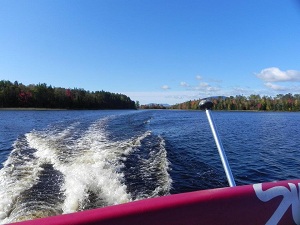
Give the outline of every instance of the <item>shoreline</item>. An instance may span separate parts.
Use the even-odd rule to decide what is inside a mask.
[[[59,109],[51,108],[16,108],[12,107],[14,108],[0,108],[0,111],[60,111],[69,110],[67,109],[61,109],[57,108]]]
[[[33,108],[35,107],[29,108],[21,108],[14,107],[10,108],[0,108],[0,111],[63,111],[80,110],[78,111],[87,110],[138,110],[136,109],[87,109],[89,108],[83,109],[72,109],[56,108]]]

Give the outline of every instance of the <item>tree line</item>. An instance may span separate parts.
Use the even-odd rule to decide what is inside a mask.
[[[214,97],[212,100],[214,104],[213,109],[216,110],[244,110],[267,111],[300,111],[300,94],[293,94],[289,93],[287,94],[279,94],[275,97],[255,95],[254,94],[247,97],[240,95],[233,96],[227,97]],[[200,100],[193,100],[171,106],[171,109],[198,109],[198,107]]]
[[[136,109],[135,102],[125,95],[121,94],[112,93],[104,91],[98,91],[92,92],[79,88],[68,89],[59,87],[53,87],[44,83],[25,85],[16,81],[14,83],[4,80],[0,80],[0,108],[46,108],[69,109]]]
[[[157,104],[153,103],[152,104],[142,105],[138,108],[143,109],[167,109],[170,107],[167,107],[161,104]]]

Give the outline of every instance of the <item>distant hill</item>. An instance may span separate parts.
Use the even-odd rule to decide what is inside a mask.
[[[171,107],[171,105],[164,103],[166,104],[152,103],[148,103],[150,104],[142,105],[139,107],[142,109],[167,109]]]
[[[209,96],[211,97],[203,98],[204,99],[208,99],[213,100],[218,99],[216,100],[220,99],[224,100],[228,97],[224,96]]]

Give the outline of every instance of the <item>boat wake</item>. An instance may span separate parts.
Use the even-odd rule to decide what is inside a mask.
[[[163,137],[153,135],[150,131],[140,132],[126,139],[118,140],[111,139],[107,125],[114,117],[108,117],[95,121],[85,128],[80,122],[75,122],[66,126],[56,125],[41,131],[34,130],[18,138],[14,143],[12,152],[0,171],[0,223],[7,223],[56,215],[68,213],[123,203],[140,199],[170,194],[169,193],[172,181],[169,174],[169,163]]]

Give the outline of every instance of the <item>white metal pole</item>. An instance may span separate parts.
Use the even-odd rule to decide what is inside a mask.
[[[216,143],[217,147],[221,160],[222,164],[226,174],[227,179],[229,183],[230,187],[232,187],[236,186],[229,164],[223,146],[212,117],[211,114],[211,110],[213,106],[213,102],[208,99],[204,99],[200,101],[199,105],[200,109],[204,110],[205,108],[206,113],[211,129],[212,133]]]
[[[218,150],[226,175],[227,179],[229,183],[230,187],[232,187],[236,186],[236,184],[230,168],[229,163],[226,156],[223,146],[213,120],[211,114],[210,109],[206,109],[206,114],[214,137]]]

